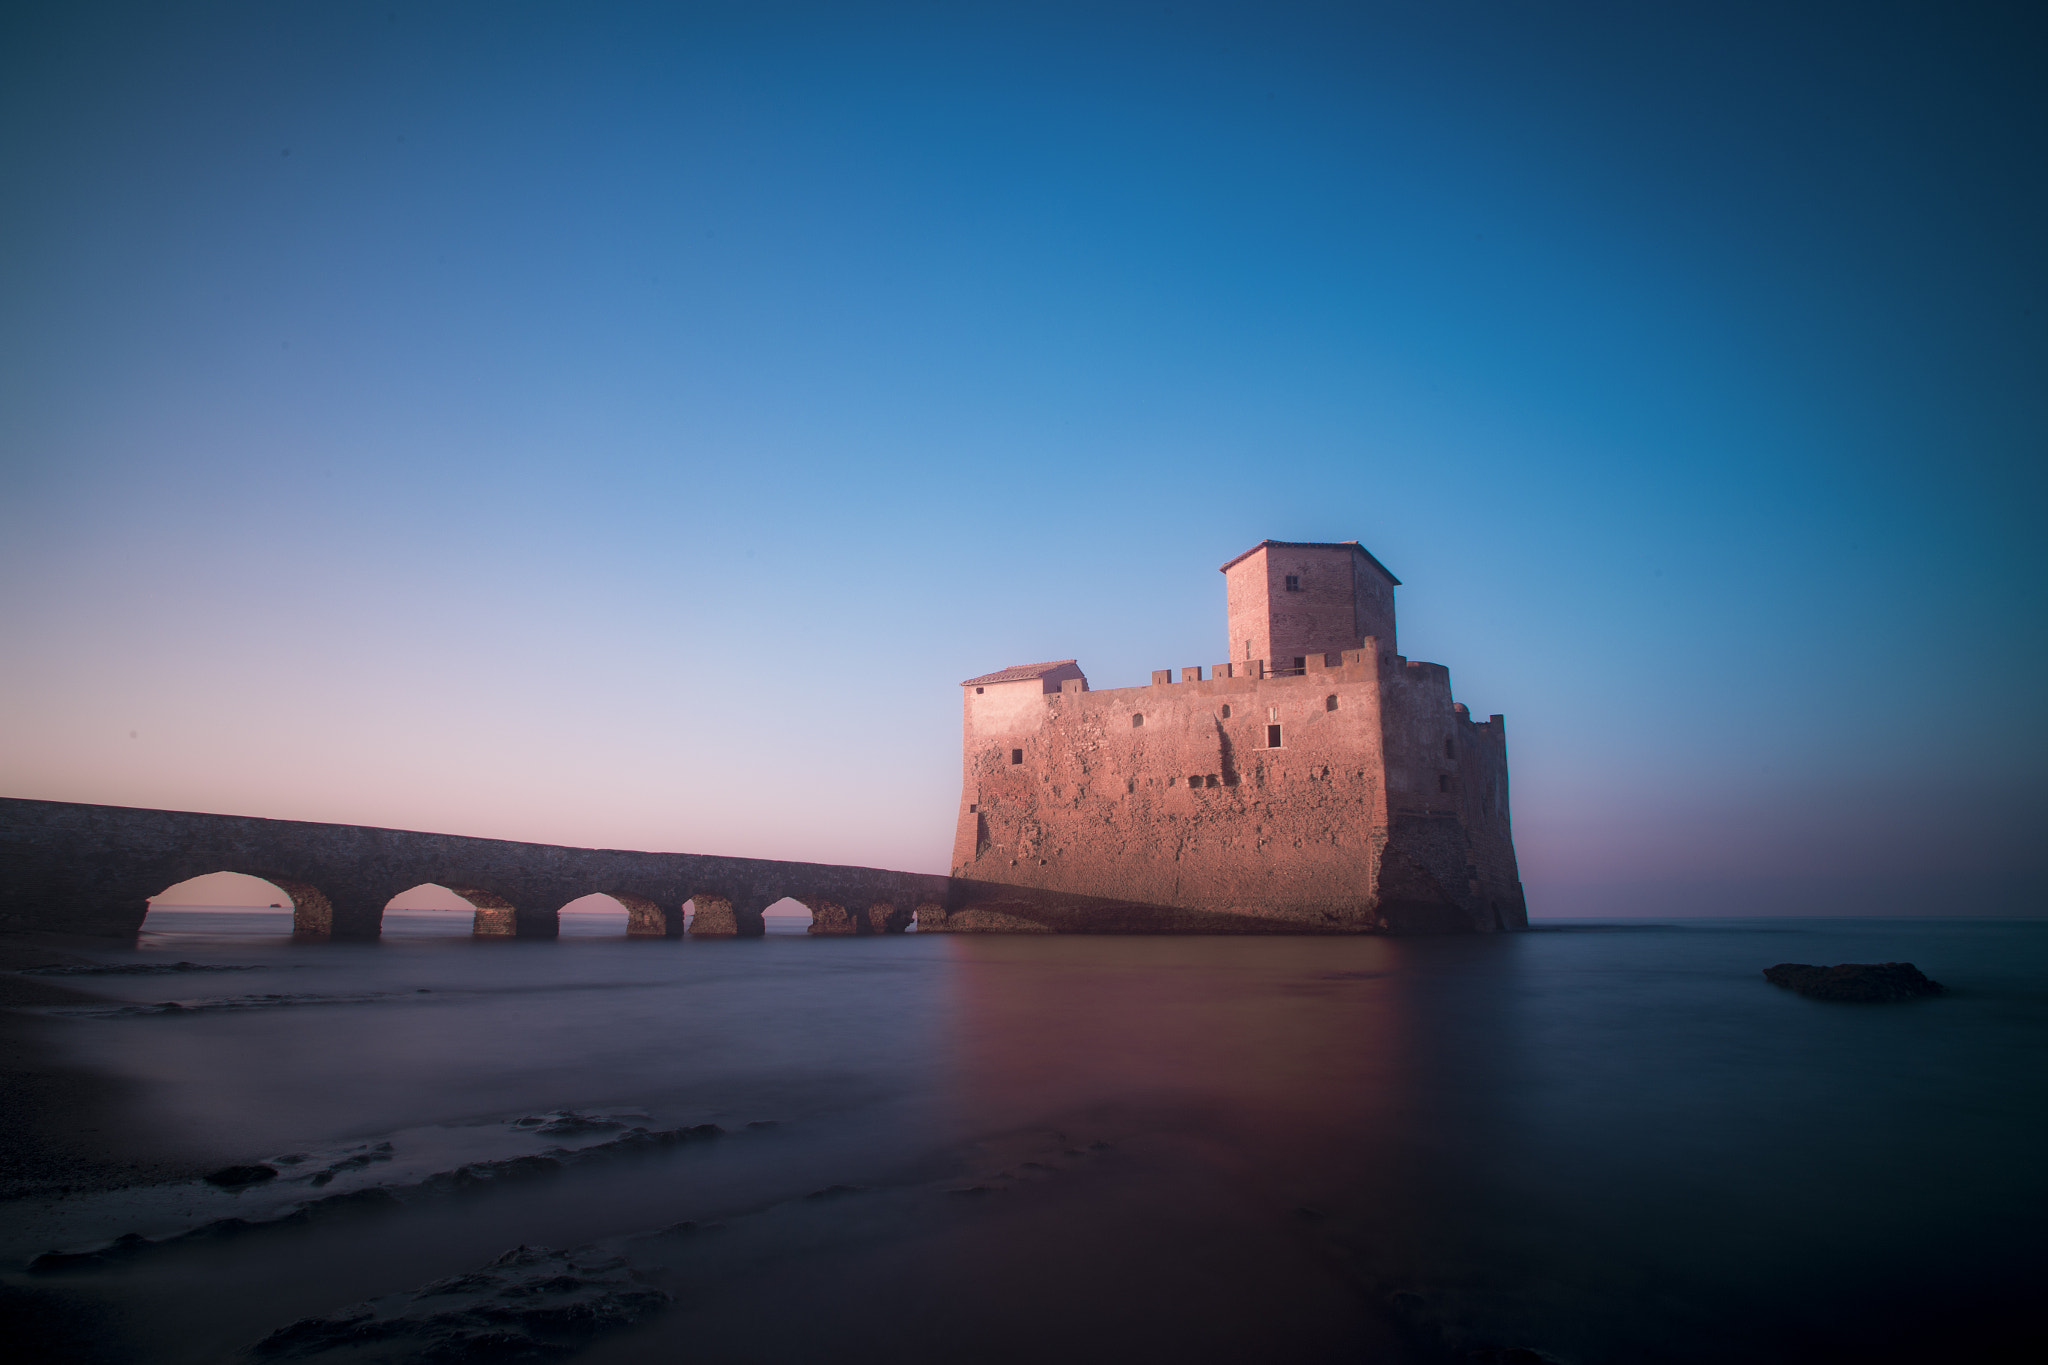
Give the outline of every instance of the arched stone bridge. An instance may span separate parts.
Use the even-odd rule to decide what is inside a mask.
[[[276,885],[291,899],[295,933],[308,937],[369,938],[377,936],[386,903],[401,892],[429,882],[450,889],[474,906],[476,934],[548,939],[557,935],[559,907],[587,894],[606,893],[627,907],[630,934],[673,938],[685,933],[685,902],[694,902],[691,936],[746,937],[763,933],[762,910],[787,896],[812,910],[812,933],[854,935],[904,932],[916,918],[935,928],[945,920],[948,877],[864,868],[701,855],[574,848],[355,826],[17,799],[0,799],[0,932],[33,930],[130,937],[140,929],[150,897],[194,876],[226,871],[254,875]]]

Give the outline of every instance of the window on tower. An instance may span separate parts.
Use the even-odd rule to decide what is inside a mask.
[[[1300,592],[1300,581],[1298,575],[1286,575],[1284,579],[1285,591],[1292,592]]]

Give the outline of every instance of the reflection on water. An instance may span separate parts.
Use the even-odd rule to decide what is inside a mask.
[[[2044,1267],[2033,1223],[2048,1188],[2035,1152],[2048,1105],[2039,1059],[2048,1035],[2048,925],[1806,922],[1547,931],[1487,940],[926,938],[699,943],[594,936],[531,944],[389,928],[381,944],[303,944],[154,915],[142,947],[108,960],[189,959],[256,970],[176,978],[178,996],[304,996],[296,1007],[43,1019],[36,1032],[71,1059],[134,1081],[132,1124],[203,1165],[392,1146],[403,1180],[352,1167],[345,1188],[389,1188],[391,1207],[230,1238],[165,1243],[116,1267],[33,1277],[13,1272],[38,1251],[87,1247],[126,1229],[164,1238],[238,1207],[290,1210],[281,1183],[245,1196],[196,1185],[11,1206],[0,1250],[9,1274],[107,1360],[213,1361],[286,1322],[477,1268],[517,1244],[607,1248],[673,1304],[590,1344],[582,1359],[839,1360],[1428,1360],[1527,1346],[1573,1362],[1991,1358]],[[1818,1006],[1762,984],[1771,962],[1914,959],[1952,992],[1902,1008]],[[618,1116],[583,1158],[502,1164],[552,1150],[534,1132],[566,1111]],[[103,976],[90,988],[135,1004],[165,1000],[169,977]],[[617,1131],[722,1127],[716,1141],[614,1143]]]

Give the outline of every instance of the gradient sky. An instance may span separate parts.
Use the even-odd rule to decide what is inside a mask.
[[[991,4],[270,4],[8,6],[0,36],[0,794],[944,871],[958,786],[958,680],[1010,663],[1077,656],[1098,689],[1224,656],[1223,562],[1260,539],[1361,540],[1399,576],[1403,652],[1449,665],[1459,699],[1509,718],[1517,841],[1534,914],[2045,911],[2044,514],[2048,421],[2048,39],[2039,5],[1819,3]]]

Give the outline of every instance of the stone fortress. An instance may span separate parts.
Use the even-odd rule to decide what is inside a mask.
[[[963,683],[963,782],[951,868],[956,890],[943,917],[920,915],[920,928],[975,932],[1486,932],[1526,928],[1528,917],[1513,850],[1503,716],[1477,721],[1453,698],[1446,667],[1402,658],[1397,649],[1393,575],[1359,544],[1264,541],[1225,564],[1229,637],[1226,662],[1153,673],[1151,686],[1092,691],[1076,660],[1013,666]]]

